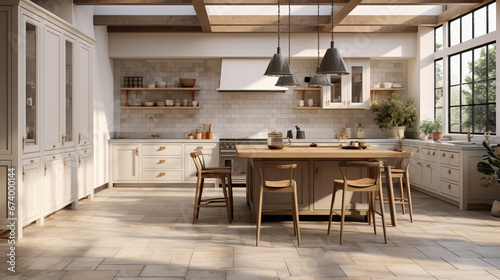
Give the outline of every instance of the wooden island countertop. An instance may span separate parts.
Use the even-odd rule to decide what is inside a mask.
[[[409,157],[410,152],[399,152],[386,150],[373,147],[368,147],[365,149],[344,149],[339,145],[322,145],[320,144],[316,147],[310,147],[307,145],[294,145],[286,146],[282,149],[270,149],[265,145],[237,145],[236,148],[238,153],[238,157],[253,159],[321,159],[344,160],[369,159],[384,159],[405,157]]]

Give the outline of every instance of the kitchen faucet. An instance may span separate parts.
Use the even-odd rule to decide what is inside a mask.
[[[475,137],[472,135],[471,134],[471,129],[469,126],[467,134],[467,141],[470,142],[471,142],[471,138]]]

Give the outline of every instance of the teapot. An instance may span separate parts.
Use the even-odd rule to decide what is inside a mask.
[[[291,140],[288,138],[283,138],[283,136],[282,132],[272,131],[274,132],[269,132],[268,135],[267,144],[269,149],[283,149],[286,145],[290,145],[291,144]],[[289,140],[287,144],[283,143],[285,142],[284,139],[285,139]]]

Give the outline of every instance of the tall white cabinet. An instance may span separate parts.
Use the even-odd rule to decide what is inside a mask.
[[[0,64],[0,149],[0,178],[8,176],[9,168],[15,170],[16,190],[15,197],[16,208],[15,217],[6,211],[0,211],[0,229],[5,228],[10,218],[16,218],[18,222],[16,237],[22,238],[22,227],[35,221],[39,225],[43,225],[44,217],[71,204],[77,208],[78,199],[93,195],[92,122],[92,56],[94,40],[76,29],[68,23],[30,2],[19,0],[0,5],[0,61],[7,61]],[[8,187],[5,180],[0,180],[0,193],[5,194]],[[6,209],[7,197],[0,195],[0,209]]]

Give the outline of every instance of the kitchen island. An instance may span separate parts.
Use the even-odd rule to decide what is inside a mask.
[[[357,160],[378,159],[387,161],[395,158],[408,157],[411,152],[398,152],[371,147],[364,149],[344,149],[339,145],[324,144],[317,147],[310,147],[306,145],[296,145],[288,146],[280,150],[269,149],[266,145],[237,145],[238,156],[249,160],[247,175],[247,203],[255,215],[256,208],[254,204],[258,199],[259,176],[255,170],[257,166],[263,162],[277,164],[288,164],[293,163],[297,164],[296,176],[299,208],[299,213],[303,215],[328,215],[331,202],[333,180],[341,178],[337,162],[345,160]],[[290,209],[290,200],[288,196],[270,194],[264,197],[263,204],[264,209],[285,210]],[[347,196],[346,207],[351,214],[363,214],[368,210],[367,197],[357,194]],[[340,209],[341,196],[337,196],[335,202],[335,209]],[[394,205],[391,205],[391,217],[395,217],[394,212]],[[367,176],[360,171],[356,176]],[[392,195],[392,188],[389,188],[388,194]],[[393,225],[397,222],[392,218]]]

